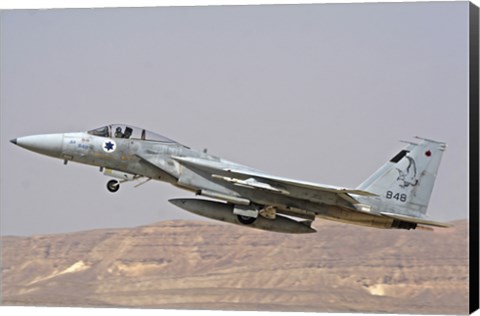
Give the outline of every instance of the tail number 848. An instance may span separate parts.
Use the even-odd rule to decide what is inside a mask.
[[[402,202],[406,202],[407,198],[407,195],[405,194],[395,193],[391,191],[387,191],[386,194],[386,198],[389,199],[393,199],[398,200]]]

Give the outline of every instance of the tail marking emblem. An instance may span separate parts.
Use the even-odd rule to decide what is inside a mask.
[[[406,171],[404,171],[398,168],[396,168],[399,173],[399,175],[397,179],[397,181],[401,181],[402,182],[398,185],[402,188],[406,188],[409,186],[416,186],[418,183],[418,179],[416,179],[417,170],[416,168],[416,164],[414,159],[408,156],[406,156],[409,162],[408,167],[407,165]]]

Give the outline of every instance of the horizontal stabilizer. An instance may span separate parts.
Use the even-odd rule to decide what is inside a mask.
[[[421,218],[397,214],[384,212],[381,212],[380,214],[387,217],[402,221],[414,223],[431,226],[446,228],[454,226],[453,225],[446,223],[437,222],[432,220]]]

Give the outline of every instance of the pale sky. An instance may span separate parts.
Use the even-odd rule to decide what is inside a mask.
[[[95,167],[70,163],[39,155],[11,144],[9,139],[34,134],[84,131],[112,123],[126,123],[146,128],[198,149],[208,148],[212,154],[280,176],[354,188],[403,147],[399,140],[412,140],[416,135],[447,142],[448,148],[444,155],[428,210],[428,216],[438,220],[465,219],[468,214],[468,2],[425,3],[298,5],[112,9],[81,9],[2,11],[0,15],[0,161],[1,235],[46,234],[100,228],[145,225],[167,219],[201,219],[168,203],[169,198],[192,197],[191,193],[154,180],[135,189],[131,183],[124,184],[116,194],[109,193],[104,186],[108,179]]]

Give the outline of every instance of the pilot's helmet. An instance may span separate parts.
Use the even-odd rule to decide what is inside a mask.
[[[121,127],[117,127],[116,130],[117,133],[121,132]]]

